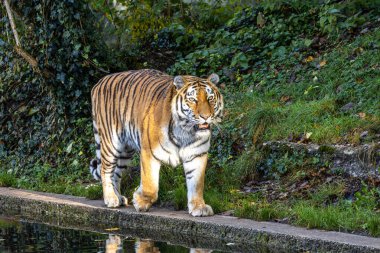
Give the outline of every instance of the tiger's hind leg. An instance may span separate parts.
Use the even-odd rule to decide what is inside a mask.
[[[118,156],[117,160],[117,164],[114,172],[112,178],[114,185],[115,191],[120,194],[121,193],[120,188],[121,179],[125,173],[128,165],[129,165],[131,160],[134,153],[133,149],[127,148]],[[101,150],[100,152],[101,147],[101,143],[97,125],[95,121],[93,121],[93,126],[94,134],[96,145],[96,159],[91,160],[90,165],[90,172],[93,176],[95,180],[101,180]],[[127,199],[122,195],[123,204],[127,205],[128,203]]]
[[[124,151],[120,153],[120,154],[117,158],[117,163],[113,176],[112,181],[113,179],[115,190],[118,194],[119,193],[122,198],[123,202],[122,204],[127,205],[128,205],[128,201],[127,198],[121,195],[121,180],[124,174],[125,174],[128,167],[131,166],[131,163],[134,152],[134,150],[130,148],[126,147]]]
[[[115,172],[117,169],[117,159],[110,149],[113,150],[109,147],[107,147],[102,141],[101,148],[102,157],[101,162],[101,174],[103,193],[104,202],[107,207],[117,207],[122,205],[125,201],[125,198],[118,192],[119,185],[117,180],[115,180]]]
[[[122,175],[125,170],[125,166],[127,165],[126,158],[127,151],[122,148],[123,146],[119,141],[118,143],[118,138],[114,138],[110,137],[107,133],[102,134],[102,129],[97,128],[94,120],[94,132],[98,132],[98,135],[95,134],[96,142],[100,148],[99,150],[97,146],[97,157],[101,157],[99,158],[100,163],[96,162],[97,168],[96,170],[92,169],[94,177],[100,172],[100,177],[102,182],[103,194],[104,202],[107,207],[117,207],[128,203],[127,198],[121,195],[120,190],[120,184]],[[92,161],[91,164],[95,165],[95,162]]]
[[[93,121],[93,130],[95,139],[96,147],[96,159],[92,159],[90,163],[90,172],[95,180],[101,180],[101,162],[100,143],[100,138],[97,125],[95,121]]]

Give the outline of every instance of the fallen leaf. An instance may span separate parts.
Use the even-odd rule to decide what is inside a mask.
[[[292,99],[291,98],[290,96],[281,96],[280,101],[281,102],[287,102]]]
[[[314,57],[312,56],[308,56],[305,60],[306,62],[310,62],[314,60]]]
[[[359,77],[357,78],[356,78],[355,82],[356,80],[356,83],[360,84],[364,82],[364,79]]]
[[[359,112],[358,115],[360,119],[365,119],[366,115],[367,114],[363,112]]]
[[[365,50],[361,47],[356,48],[354,49],[354,53],[357,55],[363,53],[364,51]]]
[[[319,66],[322,67],[326,65],[328,63],[324,60],[319,62]]]
[[[108,228],[104,230],[106,231],[117,231],[121,229],[116,227],[115,227],[113,228]]]

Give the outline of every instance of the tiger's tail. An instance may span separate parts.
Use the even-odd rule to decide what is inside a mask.
[[[92,159],[90,163],[90,172],[96,181],[97,180],[101,181],[101,161],[100,142],[100,138],[97,126],[95,121],[93,121],[93,129],[95,138],[96,146],[96,159]]]

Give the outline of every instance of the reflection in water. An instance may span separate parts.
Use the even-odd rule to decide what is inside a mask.
[[[150,240],[137,239],[135,243],[135,252],[138,253],[160,253],[160,252],[159,248],[155,247],[154,242]]]
[[[192,253],[210,253],[213,251],[211,250],[205,249],[195,248],[191,248],[189,252]]]
[[[106,253],[119,253],[123,252],[123,248],[122,241],[121,237],[117,235],[114,235],[110,234],[108,239],[106,241]]]
[[[160,249],[156,246],[154,241],[146,239],[136,239],[135,244],[135,252],[138,253],[160,253]],[[123,247],[123,241],[121,237],[122,236],[114,235],[110,234],[108,239],[106,241],[106,253],[120,253],[124,252]],[[213,251],[211,250],[196,248],[192,248],[187,252],[194,253],[210,253]]]
[[[133,252],[140,253],[174,253],[208,253],[213,251],[207,250],[195,248],[190,249],[183,246],[175,245],[169,243],[132,237],[92,232],[73,229],[66,229],[38,223],[20,222],[16,220],[3,218],[0,215],[0,253],[27,252],[52,252],[75,253],[73,252],[90,253],[94,252],[103,253],[129,253]]]

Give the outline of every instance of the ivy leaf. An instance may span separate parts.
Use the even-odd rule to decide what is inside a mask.
[[[234,58],[232,60],[231,65],[234,66],[239,66],[243,68],[243,69],[247,69],[249,67],[248,63],[248,59],[243,52],[239,52],[241,53],[236,54]]]
[[[66,74],[63,72],[62,72],[57,75],[57,79],[62,83],[64,83]]]
[[[66,150],[67,153],[71,153],[74,142],[73,140],[67,147]]]
[[[257,16],[257,24],[260,28],[264,27],[266,21],[265,20],[264,16],[262,12],[259,12]]]
[[[312,44],[313,40],[309,39],[305,39],[304,42],[305,46],[308,47]]]
[[[24,105],[20,107],[17,111],[20,113],[22,113],[26,111],[27,110],[27,106]]]
[[[30,116],[38,112],[39,110],[39,108],[31,108],[28,112],[28,116]]]

